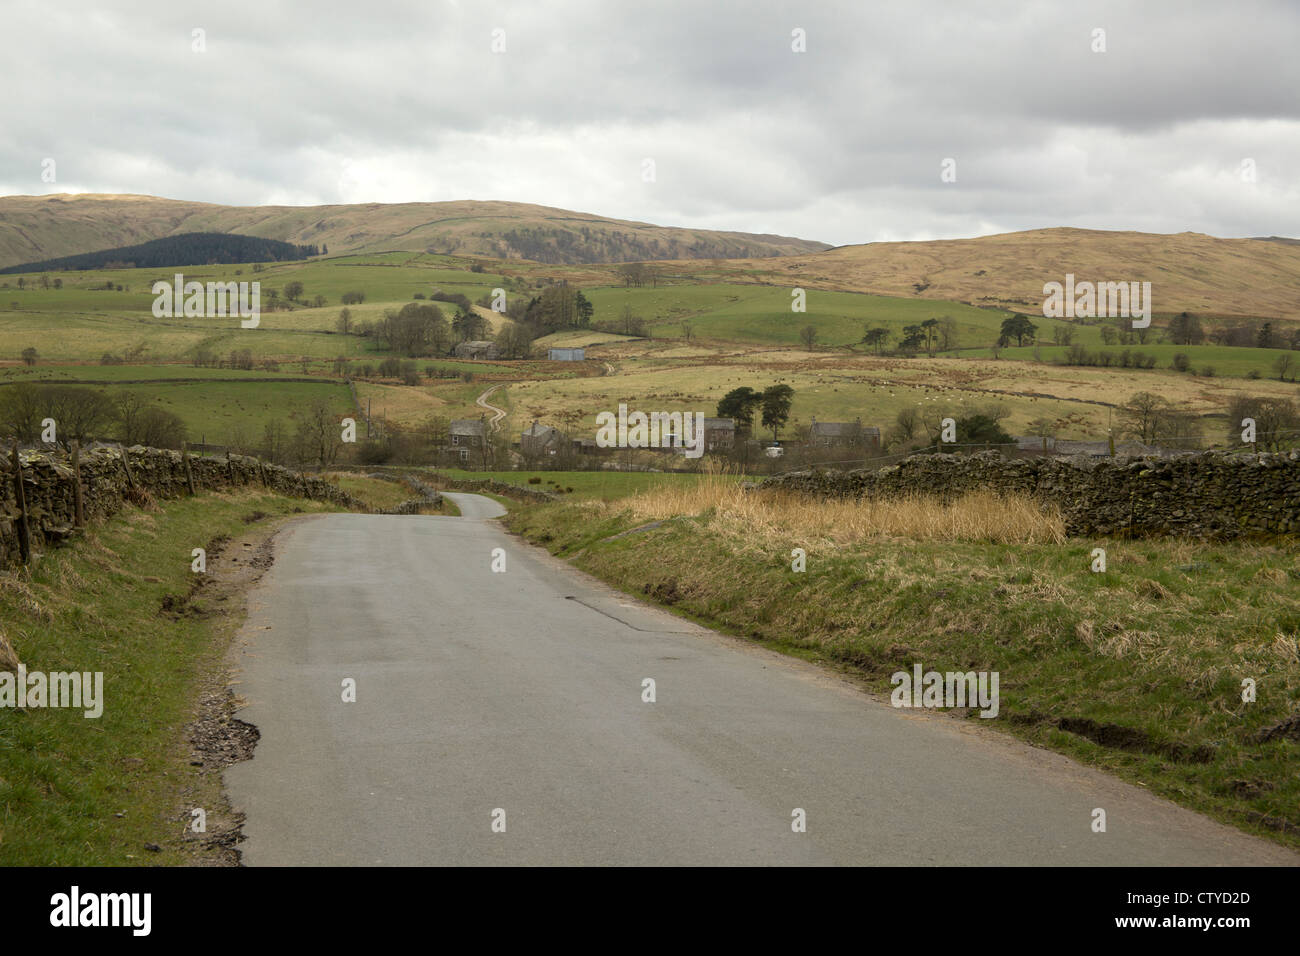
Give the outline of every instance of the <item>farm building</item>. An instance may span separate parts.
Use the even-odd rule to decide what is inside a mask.
[[[564,436],[555,428],[541,425],[534,420],[530,427],[521,433],[520,448],[521,453],[527,457],[538,457],[548,455],[555,455],[563,446],[565,442]]]
[[[705,450],[710,452],[729,449],[733,447],[735,440],[735,419],[727,418],[705,417],[704,422]]]
[[[585,348],[549,348],[548,358],[552,361],[585,361]]]
[[[452,457],[461,461],[471,461],[471,452],[482,449],[486,446],[487,427],[485,418],[474,419],[453,420],[449,423],[448,436],[449,446],[444,450]]]
[[[499,352],[495,343],[490,341],[476,341],[462,342],[455,347],[454,353],[457,358],[466,358],[474,360],[495,360],[499,358]]]
[[[860,418],[853,422],[818,422],[814,415],[811,421],[808,436],[809,445],[825,447],[861,448],[876,451],[880,448],[880,430],[876,427],[862,425]]]

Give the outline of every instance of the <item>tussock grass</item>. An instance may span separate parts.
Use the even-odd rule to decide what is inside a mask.
[[[929,541],[952,540],[997,543],[1062,543],[1065,539],[1064,520],[1055,505],[1044,509],[1035,502],[986,491],[972,492],[948,502],[933,497],[917,496],[877,500],[827,500],[785,491],[745,491],[732,477],[719,473],[705,475],[697,482],[659,485],[628,499],[623,506],[634,515],[645,520],[663,520],[680,515],[709,516],[710,523],[723,534],[768,540],[812,537],[837,544],[848,544],[883,536]]]

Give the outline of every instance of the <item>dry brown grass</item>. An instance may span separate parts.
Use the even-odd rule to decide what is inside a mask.
[[[972,492],[948,503],[932,497],[914,496],[885,500],[846,500],[824,499],[787,492],[743,490],[732,477],[716,473],[703,476],[698,482],[663,485],[628,498],[622,507],[647,520],[663,520],[674,517],[707,515],[712,525],[718,531],[755,540],[819,538],[840,545],[877,537],[893,537],[917,540],[955,540],[1000,543],[1062,543],[1065,539],[1064,521],[1055,507],[1044,511],[1036,502],[1005,497],[990,491]]]

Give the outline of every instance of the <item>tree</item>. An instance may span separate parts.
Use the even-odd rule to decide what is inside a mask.
[[[921,424],[920,416],[915,407],[911,406],[905,406],[898,411],[894,424],[889,430],[884,443],[891,448],[907,445],[916,438],[918,428]]]
[[[1300,435],[1300,411],[1291,399],[1239,396],[1230,402],[1228,410],[1228,432],[1230,442],[1239,444],[1241,440],[1242,419],[1251,418],[1256,422],[1256,444],[1266,450],[1280,451],[1287,445],[1295,446]]]
[[[769,386],[761,395],[760,404],[762,415],[762,426],[773,429],[773,441],[777,440],[779,430],[788,420],[794,394],[793,388],[783,384]]]
[[[118,426],[120,439],[127,445],[140,444],[140,419],[148,405],[137,393],[126,391],[118,394],[112,402],[114,418]]]
[[[875,327],[865,329],[862,340],[862,344],[875,348],[878,355],[882,353],[884,345],[890,336],[890,330],[886,327]]]
[[[289,300],[294,301],[298,300],[302,295],[304,291],[304,286],[302,282],[297,280],[288,282],[284,285],[283,292],[284,297]]]
[[[642,263],[628,263],[618,267],[615,271],[623,280],[627,287],[635,286],[639,287],[643,285],[648,277],[648,270],[646,265]]]
[[[1004,320],[1001,326],[1001,337],[1008,341],[1014,337],[1018,346],[1022,346],[1026,338],[1033,342],[1038,328],[1025,316],[1017,314],[1011,316]]]
[[[935,352],[935,347],[938,340],[938,335],[939,319],[935,318],[931,318],[923,321],[920,325],[924,338],[925,347],[927,354],[933,357]]]
[[[38,357],[37,349],[33,347],[27,347],[22,350],[21,354],[21,358],[24,364],[30,367],[36,364]]]
[[[70,386],[57,386],[22,383],[0,391],[0,423],[11,437],[23,442],[39,441],[43,419],[52,418],[57,423],[56,436],[58,443],[66,449],[73,440],[82,441],[102,437],[106,427],[114,419],[112,406],[103,393],[95,389]]]
[[[187,430],[181,418],[172,412],[156,407],[147,407],[141,414],[137,422],[138,434],[131,443],[144,445],[157,448],[180,449],[186,438]]]
[[[956,321],[950,316],[945,315],[939,321],[939,338],[941,351],[950,351],[958,347],[958,330]]]
[[[719,401],[716,411],[717,417],[734,419],[739,427],[751,430],[755,410],[762,400],[762,395],[751,388],[742,386],[731,390]]]
[[[1285,380],[1287,372],[1291,369],[1294,363],[1293,357],[1288,353],[1283,352],[1273,364],[1273,369],[1277,374],[1278,380]]]
[[[299,420],[296,437],[298,454],[301,461],[324,467],[335,462],[342,443],[340,419],[324,400],[318,399],[310,404]]]
[[[530,354],[533,336],[527,327],[517,322],[506,321],[494,340],[502,357],[508,359],[518,359],[525,358]]]
[[[337,323],[337,330],[342,334],[346,335],[350,333],[352,314],[350,309],[345,307],[340,311]]]
[[[1064,323],[1058,323],[1053,328],[1053,339],[1055,344],[1059,346],[1069,346],[1073,340],[1074,330],[1072,326]]]
[[[482,340],[488,333],[487,319],[472,309],[467,310],[460,307],[452,320],[451,327],[452,332],[457,341],[461,342]]]
[[[1197,317],[1185,311],[1171,318],[1168,328],[1168,333],[1171,343],[1177,345],[1194,345],[1202,343],[1205,338],[1205,334]]]
[[[810,324],[805,326],[800,330],[799,335],[801,341],[806,347],[810,349],[814,346],[817,336],[817,328]]]
[[[423,302],[412,302],[405,305],[400,311],[386,310],[376,332],[392,349],[402,355],[414,357],[435,353],[444,349],[449,339],[450,333],[446,319],[436,305]]]
[[[1275,343],[1271,322],[1265,322],[1259,328],[1256,335],[1256,346],[1262,348],[1273,348]]]
[[[589,326],[594,315],[594,306],[586,297],[581,290],[575,290],[575,302],[578,320],[577,324],[582,327]]]
[[[1170,409],[1169,402],[1163,398],[1148,392],[1139,392],[1131,396],[1126,403],[1119,407],[1121,429],[1144,444],[1153,444],[1164,426],[1164,420]]]
[[[913,352],[917,351],[925,345],[925,331],[918,325],[908,325],[903,328],[903,336],[899,343],[899,348],[905,352]]]
[[[955,419],[955,436],[957,445],[999,444],[1011,444],[1014,440],[999,425],[996,419],[988,414],[977,413]],[[947,446],[942,442],[936,442],[935,447],[941,450]]]

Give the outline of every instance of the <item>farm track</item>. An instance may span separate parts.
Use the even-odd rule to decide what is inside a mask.
[[[493,432],[498,430],[500,426],[499,423],[507,415],[507,411],[491,404],[486,401],[487,397],[497,390],[504,387],[503,383],[491,387],[486,390],[475,399],[475,404],[494,412],[494,416],[490,419],[489,424]]]

